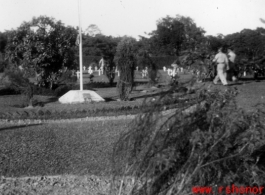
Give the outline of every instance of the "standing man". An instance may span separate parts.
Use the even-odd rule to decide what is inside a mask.
[[[216,84],[219,80],[220,79],[223,85],[226,86],[228,85],[226,78],[226,72],[228,68],[228,59],[225,53],[223,53],[223,48],[219,48],[218,50],[218,54],[216,54],[214,60],[213,58],[213,62],[216,62],[217,64],[217,75],[214,80],[213,83]]]
[[[236,74],[237,76],[236,71],[235,63],[236,55],[232,49],[233,48],[229,48],[228,51],[229,67],[229,71],[228,78],[231,78],[232,76],[232,81],[237,81]]]

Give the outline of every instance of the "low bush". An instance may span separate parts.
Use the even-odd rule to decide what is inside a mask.
[[[9,88],[10,88],[21,94],[25,95],[25,96],[27,99],[27,104],[31,106],[32,106],[33,95],[34,93],[34,87],[35,89],[34,83],[32,83],[22,70],[18,69],[19,68],[10,67],[10,68],[5,70],[3,78],[4,79],[8,78],[7,79],[4,84]]]
[[[262,186],[265,182],[265,135],[264,112],[260,111],[253,113],[247,113],[237,108],[234,98],[237,92],[231,89],[224,92],[201,90],[196,93],[196,102],[192,101],[179,104],[177,111],[165,116],[158,112],[163,105],[158,104],[134,120],[127,132],[122,135],[115,146],[113,156],[113,175],[123,179],[118,193],[121,195],[124,185],[129,182],[126,178],[133,178],[132,186],[132,190],[129,194],[138,195],[142,194],[149,195],[186,195],[194,193],[200,193],[199,186],[203,187],[208,186],[212,194],[227,194],[226,187],[231,187],[233,184],[237,186]],[[158,102],[171,96],[162,95]]]
[[[54,96],[55,94],[54,90],[46,88],[35,86],[34,89],[34,93],[33,91],[34,95],[51,96]]]
[[[69,91],[72,90],[73,86],[72,88],[72,85],[62,85],[60,86],[54,90],[54,93],[56,97],[59,97],[63,95]]]

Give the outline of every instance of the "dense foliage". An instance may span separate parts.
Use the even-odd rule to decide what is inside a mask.
[[[94,56],[111,55],[115,55],[116,51],[116,48],[120,39],[121,38],[110,37],[112,36],[107,36],[100,34],[98,34],[95,36],[84,35],[83,39],[83,51],[85,56]]]
[[[163,195],[192,194],[195,187],[211,186],[213,194],[221,186],[225,187],[234,184],[237,186],[263,186],[265,181],[264,166],[265,157],[264,154],[265,139],[264,112],[258,111],[254,113],[247,113],[236,108],[234,97],[236,94],[236,90],[228,90],[224,92],[208,90],[197,91],[195,98],[196,103],[179,104],[180,108],[166,115],[159,112],[160,107],[155,104],[162,101],[166,98],[175,98],[183,99],[182,95],[171,97],[171,92],[156,101],[153,108],[150,112],[143,114],[132,123],[129,131],[122,135],[116,145],[113,158],[114,165],[113,169],[116,176],[123,178],[119,191],[120,195],[123,190],[123,184],[132,184],[133,188],[129,194]]]
[[[148,53],[155,64],[160,70],[164,66],[169,67],[177,58],[185,56],[189,52],[194,52],[211,55],[215,54],[221,45],[225,48],[232,47],[237,55],[237,59],[238,69],[241,75],[245,71],[254,74],[256,68],[259,76],[263,74],[261,70],[264,66],[263,59],[264,53],[265,29],[260,27],[254,30],[246,29],[239,32],[228,35],[206,36],[204,29],[196,25],[195,21],[189,17],[177,15],[174,17],[167,16],[158,20],[156,30],[146,34],[146,37],[141,35],[139,40],[135,42],[134,49],[138,57],[143,53]],[[24,64],[25,67],[31,67],[41,77],[40,82],[47,87],[51,87],[58,76],[58,70],[65,67],[78,69],[77,62],[79,49],[72,47],[77,34],[76,29],[69,27],[65,27],[60,21],[58,22],[51,18],[41,16],[32,20],[31,22],[24,22],[18,29],[4,32],[0,34],[1,49],[2,56],[9,58],[11,63],[19,65]],[[84,63],[85,67],[91,65],[95,67],[101,56],[115,56],[118,44],[123,37],[117,37],[107,36],[101,33],[100,29],[94,23],[87,28],[83,35],[83,43]],[[2,70],[8,66],[7,61],[0,60]],[[190,67],[191,62],[181,65]],[[36,29],[37,24],[40,28]],[[256,63],[251,66],[250,63]],[[58,64],[53,66],[50,64]],[[199,63],[192,63],[197,65]]]
[[[77,32],[73,27],[65,27],[62,22],[56,20],[45,16],[41,16],[37,18],[33,18],[31,22],[25,22],[16,30],[8,31],[8,40],[6,48],[6,56],[11,64],[16,67],[21,66],[30,77],[37,75],[38,85],[52,88],[61,74],[62,70],[75,68],[75,60],[74,49]]]
[[[117,89],[120,99],[120,100],[124,101],[129,100],[129,94],[132,90],[134,82],[134,71],[136,64],[136,57],[135,59],[136,53],[136,41],[134,38],[130,37],[124,37],[119,43],[117,47],[116,55],[115,56],[115,62],[117,67],[120,72],[120,76],[117,85]]]
[[[6,69],[4,73],[3,80],[7,80],[6,83],[4,82],[6,86],[18,93],[25,95],[27,99],[27,106],[33,106],[33,100],[34,90],[36,87],[34,83],[30,81],[30,80],[27,76],[24,71],[23,71],[19,69],[13,68],[11,69]]]

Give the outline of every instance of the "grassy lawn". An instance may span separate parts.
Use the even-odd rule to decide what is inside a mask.
[[[232,82],[230,86],[227,87],[230,88],[235,88],[238,90],[238,94],[236,97],[236,101],[239,108],[242,108],[247,111],[254,111],[258,108],[257,105],[258,104],[264,104],[265,102],[265,80],[260,80],[262,81],[257,82],[253,80],[241,80],[243,81],[238,81],[238,83],[233,84]],[[228,88],[223,86],[219,83],[219,85],[213,85],[213,88],[216,88],[220,90],[224,90]]]
[[[114,121],[80,122],[69,123],[30,125],[26,126],[6,124],[7,125],[0,125],[0,141],[1,145],[0,150],[0,176],[11,176],[13,177],[22,176],[55,175],[67,174],[80,175],[92,174],[97,175],[108,175],[110,170],[112,149],[115,142],[120,134],[128,129],[130,120],[116,120]]]
[[[101,102],[95,103],[97,102],[86,104],[87,103],[81,104],[74,104],[70,105],[70,104],[65,105],[58,102],[58,98],[50,96],[43,96],[35,95],[34,97],[38,102],[42,102],[44,106],[42,107],[37,106],[30,111],[36,111],[41,109],[45,111],[46,110],[53,111],[55,110],[59,112],[63,110],[67,112],[67,111],[80,110],[84,109],[87,110],[92,110],[106,108],[116,108],[116,107],[140,105],[142,102],[146,94],[141,93],[142,89],[146,89],[146,86],[138,86],[132,93],[130,97],[135,98],[137,96],[136,101],[126,102],[117,102],[118,96],[117,92],[116,87],[94,88],[92,90],[96,91],[99,95],[106,99],[106,102]],[[9,112],[24,111],[26,106],[26,98],[22,95],[0,95],[0,112]],[[143,82],[147,83],[148,79],[141,77],[141,72],[135,72],[135,82]],[[161,78],[160,81],[161,84],[168,82],[170,78],[167,76],[166,72],[160,71],[159,72]],[[94,82],[109,82],[105,75],[99,76],[95,73]],[[88,78],[88,74],[84,74],[84,85],[90,82]],[[184,80],[188,76],[183,75]],[[115,83],[117,80],[117,74],[116,76]],[[76,83],[79,84],[79,81]]]
[[[0,175],[5,176],[26,176],[49,175],[71,174],[76,175],[84,175],[88,174],[101,175],[108,175],[110,170],[110,162],[113,145],[120,134],[128,129],[130,124],[130,120],[115,120],[113,121],[106,121],[63,123],[51,124],[29,125],[28,126],[8,124],[0,124]],[[236,87],[239,93],[236,99],[238,106],[250,111],[254,111],[256,103],[264,103],[265,93],[265,81],[257,82],[252,80],[248,81],[243,81],[228,87]],[[101,103],[72,105],[64,105],[52,101],[46,103],[44,108],[55,109],[80,109],[87,107],[92,109],[113,106],[117,106],[139,104],[139,101],[127,102],[119,102],[113,101]],[[21,96],[17,95],[15,96],[0,96],[0,109],[22,109],[13,106],[21,101]],[[98,94],[105,98],[108,98],[117,96],[115,88],[101,88],[97,89]],[[218,85],[212,85],[212,88],[223,90],[228,89],[220,84]],[[140,91],[145,88],[139,86],[132,95],[141,95]],[[183,82],[189,79],[189,75],[182,75]],[[47,101],[46,97],[41,97],[43,101]],[[210,86],[211,82],[205,84]]]

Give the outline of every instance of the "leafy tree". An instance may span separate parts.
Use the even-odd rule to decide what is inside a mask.
[[[29,22],[25,22],[16,30],[10,31],[6,50],[7,57],[17,68],[20,64],[28,76],[38,75],[38,85],[52,88],[54,83],[56,83],[64,69],[73,69],[76,65],[74,49],[77,33],[76,29],[69,27],[65,27],[61,21],[56,21],[55,19],[44,16],[37,17],[39,18],[34,18]]]
[[[155,54],[173,55],[178,56],[182,50],[194,50],[199,47],[201,43],[205,42],[205,37],[204,35],[205,31],[201,27],[197,27],[196,23],[189,17],[179,16],[181,15],[177,15],[174,18],[169,16],[162,18],[157,21],[157,30],[153,31],[154,32],[149,33],[150,36],[148,45]]]
[[[87,35],[84,36],[83,47],[84,55],[89,56],[94,56],[111,55],[115,55],[116,51],[116,46],[117,48],[118,42],[122,39],[120,38],[116,38],[111,36],[107,36],[100,34],[102,35],[97,35],[94,37]]]
[[[161,47],[160,52],[162,49],[162,52],[168,55],[178,55],[181,49],[181,46],[185,38],[185,31],[184,24],[179,21],[178,18],[173,18],[169,16],[167,16],[167,17],[159,19],[157,22],[157,30],[154,31],[149,34],[152,37],[154,44],[155,47]]]
[[[204,44],[206,40],[204,35],[205,31],[205,30],[200,27],[197,27],[196,23],[190,17],[186,17],[177,15],[176,17],[178,21],[182,23],[184,26],[185,39],[184,39],[181,50],[189,50],[193,51],[201,47],[201,44]]]
[[[210,36],[206,36],[206,40],[208,45],[209,51],[215,52],[219,51],[217,50],[224,45],[224,41],[219,37],[217,37],[209,35]]]

